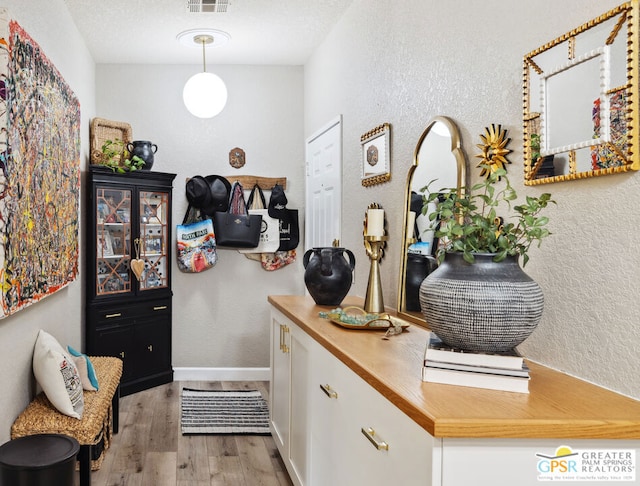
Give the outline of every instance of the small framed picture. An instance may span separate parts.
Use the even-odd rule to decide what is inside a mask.
[[[147,288],[152,287],[157,287],[161,286],[161,281],[159,277],[156,272],[148,272],[146,279],[146,286]]]
[[[362,186],[369,186],[389,181],[391,177],[390,166],[390,135],[391,127],[389,123],[384,123],[367,132],[361,136],[362,156]]]
[[[97,223],[99,224],[103,224],[108,215],[108,210],[107,205],[103,202],[97,204]]]
[[[115,254],[121,255],[125,254],[124,249],[122,245],[122,238],[119,236],[113,236],[112,238],[112,242],[113,250]]]
[[[118,209],[116,212],[118,217],[118,221],[122,223],[128,223],[130,222],[130,218],[129,211],[126,209]]]
[[[120,277],[113,274],[107,275],[99,275],[99,293],[107,293],[118,292],[124,290],[124,283]]]
[[[110,233],[106,231],[98,235],[98,257],[109,257],[114,255],[113,248],[112,239]]]
[[[149,253],[154,254],[161,253],[162,247],[162,242],[161,238],[157,237],[145,237],[145,253]]]

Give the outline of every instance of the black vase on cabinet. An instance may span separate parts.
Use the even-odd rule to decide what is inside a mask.
[[[126,395],[155,386],[173,381],[173,371],[171,361],[171,314],[172,302],[171,279],[171,214],[172,184],[175,174],[145,171],[139,171],[120,174],[100,166],[90,166],[88,180],[87,233],[85,253],[87,258],[86,291],[86,352],[90,355],[116,356],[123,359],[124,367],[121,382],[121,395]]]
[[[405,306],[407,311],[420,312],[421,310],[419,295],[420,286],[423,280],[433,271],[437,268],[437,262],[435,258],[429,255],[415,254],[411,253],[407,255],[407,260],[405,286],[405,291],[406,301]]]
[[[127,149],[132,156],[137,156],[142,159],[145,163],[141,170],[151,170],[154,163],[154,155],[157,150],[157,145],[149,141],[134,141],[127,144]]]
[[[305,253],[303,259],[303,265],[305,269],[304,280],[310,295],[318,305],[325,305],[338,306],[347,295],[353,280],[353,271],[355,267],[355,257],[351,251],[345,248],[337,247],[314,247]]]

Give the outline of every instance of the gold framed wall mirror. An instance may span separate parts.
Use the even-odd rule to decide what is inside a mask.
[[[631,0],[611,10],[544,45],[524,56],[523,71],[524,176],[526,185],[550,183],[625,172],[640,169],[638,110],[639,41],[638,36],[638,0]]]
[[[428,216],[421,216],[422,198],[422,189],[428,185],[431,190],[450,189],[454,188],[460,193],[466,185],[467,159],[461,148],[461,140],[457,126],[449,117],[437,116],[430,121],[418,140],[413,157],[413,162],[409,169],[406,180],[404,214],[401,251],[397,310],[399,317],[416,324],[426,326],[417,302],[416,285],[411,283],[412,266],[409,260],[417,260],[416,265],[435,265],[435,245],[433,239],[433,232],[429,230]]]

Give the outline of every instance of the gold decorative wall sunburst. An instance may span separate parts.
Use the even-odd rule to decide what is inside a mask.
[[[506,169],[505,165],[511,163],[505,156],[512,151],[506,148],[511,139],[507,137],[507,130],[503,130],[501,126],[493,124],[485,129],[485,134],[480,136],[483,143],[475,145],[482,150],[482,153],[474,155],[482,160],[477,167],[481,167],[480,177],[484,176],[488,177],[499,169]]]

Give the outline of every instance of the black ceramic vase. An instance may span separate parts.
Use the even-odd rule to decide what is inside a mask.
[[[303,263],[305,269],[304,280],[310,295],[318,305],[339,306],[351,287],[355,262],[355,257],[350,250],[339,247],[317,247],[309,250],[304,254]]]
[[[432,272],[437,268],[437,262],[433,256],[411,253],[407,257],[405,285],[405,311],[421,312],[419,296],[420,286],[423,280]]]
[[[154,162],[154,155],[157,150],[157,145],[149,141],[134,141],[126,145],[127,149],[130,153],[131,157],[136,156],[140,157],[141,159],[145,161],[145,165],[140,170],[151,170]]]
[[[488,352],[498,352],[510,350],[525,340],[537,327],[543,312],[544,298],[541,288],[520,268],[517,257],[508,257],[501,262],[493,262],[494,254],[474,254],[475,264],[465,262],[461,253],[447,253],[444,260],[436,270],[425,278],[420,287],[420,304],[428,326],[448,345],[469,351]]]

